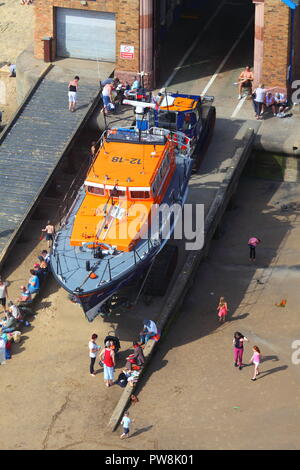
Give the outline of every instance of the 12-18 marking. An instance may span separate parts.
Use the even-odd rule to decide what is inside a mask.
[[[141,159],[135,158],[126,159],[122,157],[112,157],[111,161],[113,162],[120,163],[127,161],[129,161],[130,164],[136,164],[140,165],[141,163]]]

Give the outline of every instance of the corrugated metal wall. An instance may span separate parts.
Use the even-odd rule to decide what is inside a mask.
[[[116,29],[115,14],[111,13],[72,9],[60,8],[56,8],[56,18],[57,56],[115,62],[116,56]]]

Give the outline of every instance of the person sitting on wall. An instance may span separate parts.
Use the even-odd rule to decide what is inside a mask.
[[[40,262],[45,261],[49,266],[50,260],[50,256],[47,251],[48,250],[42,250],[41,254],[38,258]]]
[[[5,320],[1,320],[0,326],[2,329],[2,333],[8,333],[14,331],[16,327],[16,319],[15,319],[10,311],[7,311],[6,314],[6,318]]]
[[[16,302],[21,303],[27,303],[32,301],[30,300],[32,300],[30,291],[24,286],[21,286],[21,295],[17,300]]]
[[[277,113],[277,117],[284,117],[285,115],[284,111],[289,107],[286,94],[277,92],[275,95],[275,105]]]
[[[154,321],[150,320],[144,320],[144,325],[143,329],[140,333],[140,343],[143,344],[147,343],[150,338],[158,333],[158,330],[156,325]]]
[[[272,111],[274,116],[276,116],[275,98],[272,93],[270,91],[266,94],[264,103],[265,107],[264,111]]]
[[[139,81],[136,75],[132,84],[130,90],[126,90],[124,91],[124,95],[127,97],[134,97],[141,86]]]
[[[132,370],[132,366],[135,365],[142,367],[143,366],[145,362],[145,358],[143,353],[143,349],[141,347],[138,342],[133,342],[134,353],[130,355],[126,358],[126,363],[125,368],[128,370]]]
[[[30,271],[30,273],[32,277],[30,277],[27,288],[31,294],[36,293],[39,291],[40,286],[40,282],[38,277],[36,273],[32,268]]]
[[[43,262],[34,264],[34,271],[38,278],[41,286],[48,272],[48,269],[47,264],[44,260]]]

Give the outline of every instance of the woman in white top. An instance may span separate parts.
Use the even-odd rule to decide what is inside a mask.
[[[4,312],[6,309],[6,298],[8,297],[7,284],[7,283],[0,279],[0,302],[3,307],[4,307]]]
[[[257,87],[253,94],[254,95],[254,99],[255,115],[256,119],[262,119],[263,110],[266,93],[266,89],[265,89],[263,84],[259,84],[258,89]]]
[[[68,87],[69,106],[69,110],[72,112],[74,112],[76,107],[77,98],[78,84],[80,78],[78,77],[80,76],[75,76],[73,80],[69,82]]]

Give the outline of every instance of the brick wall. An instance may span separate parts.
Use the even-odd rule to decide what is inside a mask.
[[[131,80],[139,69],[139,0],[97,0],[92,2],[87,0],[87,5],[81,5],[80,0],[35,0],[35,24],[34,47],[35,58],[44,59],[44,46],[43,37],[49,36],[54,38],[53,43],[53,53],[52,60],[55,60],[56,43],[55,38],[55,7],[80,9],[84,10],[110,12],[116,14],[116,71],[119,76],[123,76]],[[134,46],[135,50],[134,59],[120,59],[120,45],[125,44]]]
[[[266,87],[279,87],[286,88],[287,84],[286,78],[289,61],[290,39],[290,8],[280,0],[264,0],[264,31],[263,35],[264,39],[263,52],[263,65],[262,80]]]

